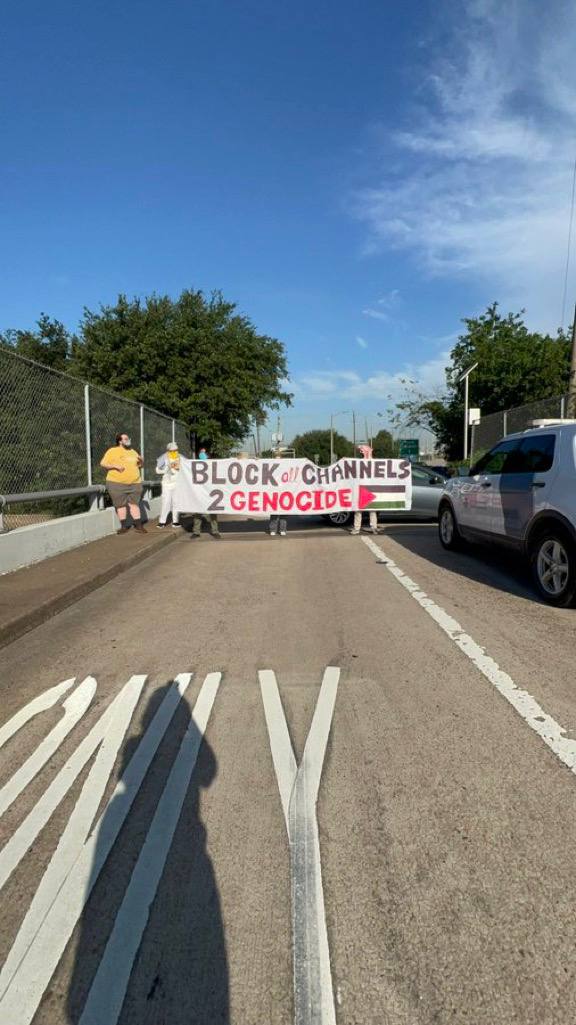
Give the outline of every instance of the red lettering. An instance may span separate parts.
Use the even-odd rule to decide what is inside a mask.
[[[333,491],[325,491],[325,498],[326,502],[325,507],[327,509],[331,509],[336,505],[338,500],[338,496],[337,492]]]
[[[258,492],[249,492],[248,497],[248,510],[251,512],[259,512],[260,510],[259,506],[260,496]]]
[[[294,495],[290,492],[282,492],[279,497],[280,506],[283,511],[289,511],[293,508],[294,500]]]
[[[263,502],[263,511],[277,511],[278,507],[278,491],[273,491],[271,492],[264,492],[262,496]]]
[[[237,491],[231,493],[230,498],[230,504],[232,508],[236,511],[243,511],[245,508],[245,495],[241,492]]]
[[[351,489],[342,489],[338,491],[339,500],[339,504],[346,508],[352,508],[352,493]]]
[[[312,495],[308,492],[299,492],[296,496],[296,506],[299,510],[304,512],[310,510],[312,505]]]
[[[314,494],[314,510],[317,511],[324,509],[323,500],[323,491],[315,491]]]

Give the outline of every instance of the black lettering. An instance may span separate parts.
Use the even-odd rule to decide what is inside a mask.
[[[344,475],[344,471],[342,466],[338,463],[331,466],[331,482],[333,483],[343,479]]]
[[[229,482],[233,484],[239,484],[242,480],[243,472],[243,468],[240,462],[233,461],[229,464],[228,471],[228,478]]]
[[[326,484],[330,483],[330,466],[325,468],[317,468],[316,476],[316,480],[318,484]]]
[[[340,460],[338,465],[342,465],[344,470],[344,480],[354,479],[353,480],[357,479],[357,473],[356,460]]]
[[[210,461],[211,471],[211,484],[226,484],[226,477],[218,477],[218,461]]]
[[[411,475],[411,464],[409,460],[402,460],[400,463],[400,471],[398,475],[398,479],[404,479]]]
[[[388,466],[388,477],[392,479],[397,479],[397,474],[394,468],[394,461],[391,459],[387,460]]]
[[[224,508],[223,501],[224,495],[223,491],[219,489],[215,489],[210,492],[211,503],[208,506],[208,511],[213,512],[224,512]]]
[[[191,469],[192,479],[194,484],[203,484],[207,483],[208,477],[208,467],[206,461],[191,461]]]
[[[278,487],[278,482],[274,475],[281,465],[278,463],[274,463],[262,462],[262,485],[265,486],[271,484]]]
[[[304,483],[308,485],[316,483],[316,468],[311,464],[305,464],[302,469],[302,479]]]
[[[388,465],[386,460],[374,460],[374,477],[377,479],[385,479],[388,475],[387,471]]]
[[[256,463],[251,463],[246,466],[245,473],[245,477],[246,483],[250,485],[254,485],[258,483],[259,477],[259,467]]]
[[[357,460],[358,468],[358,475],[359,479],[364,479],[372,477],[372,468],[371,461],[367,460]]]

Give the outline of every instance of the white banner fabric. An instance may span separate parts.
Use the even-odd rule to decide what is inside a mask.
[[[191,512],[266,517],[278,515],[315,515],[346,511],[367,510],[410,510],[412,495],[411,466],[409,460],[387,459],[341,459],[330,466],[320,467],[305,459],[235,459],[191,460],[181,457],[174,506],[182,513]]]

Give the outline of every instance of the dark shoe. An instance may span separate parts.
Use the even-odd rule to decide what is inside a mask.
[[[120,528],[115,531],[119,535],[127,534],[130,528],[128,527],[121,526]]]
[[[157,529],[164,529],[166,526],[166,524],[164,523],[158,523],[157,525]]]
[[[139,533],[141,533],[146,534],[147,532],[146,528],[140,523],[138,523],[134,525],[134,529]]]
[[[193,538],[198,538],[200,537],[200,533],[196,532],[191,532],[190,537]]]

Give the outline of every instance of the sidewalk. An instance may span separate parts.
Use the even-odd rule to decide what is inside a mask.
[[[0,649],[119,574],[157,551],[181,536],[181,531],[168,527],[163,531],[156,530],[156,521],[149,523],[147,536],[140,535],[132,530],[125,536],[111,535],[47,559],[43,561],[0,577]]]

